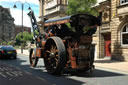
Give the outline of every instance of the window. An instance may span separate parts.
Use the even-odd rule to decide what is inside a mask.
[[[121,33],[121,45],[128,45],[128,24],[124,26]]]
[[[46,0],[46,3],[48,3],[54,0]]]
[[[62,0],[62,4],[65,5],[67,5],[67,0]]]
[[[128,4],[128,0],[120,0],[120,5]]]
[[[57,2],[58,4],[62,4],[62,0],[58,0]]]

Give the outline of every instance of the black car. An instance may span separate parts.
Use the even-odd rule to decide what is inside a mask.
[[[17,57],[17,53],[16,49],[12,46],[0,46],[0,58],[6,58],[4,57],[12,58],[16,59]]]

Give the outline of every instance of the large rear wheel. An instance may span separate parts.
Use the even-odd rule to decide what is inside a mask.
[[[64,68],[66,63],[66,59],[67,55],[66,57],[66,52],[64,44],[60,38],[58,37],[52,37],[48,39],[45,45],[45,49],[44,52],[45,50],[44,54],[45,52],[44,56],[44,60],[45,66],[47,70],[50,74],[59,75],[60,75]]]
[[[32,67],[36,67],[38,61],[38,57],[36,57],[36,53],[35,53],[36,51],[34,51],[34,49],[32,49],[30,50],[30,54],[29,54],[29,61],[30,61],[30,64]],[[35,49],[35,50],[37,50]]]

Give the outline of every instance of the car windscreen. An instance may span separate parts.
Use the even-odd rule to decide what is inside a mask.
[[[1,49],[6,50],[16,50],[12,47],[1,47]]]

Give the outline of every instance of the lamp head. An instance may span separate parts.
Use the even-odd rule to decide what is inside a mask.
[[[31,10],[31,7],[29,7],[28,10]]]
[[[14,4],[13,8],[17,8],[16,4],[15,6]]]

